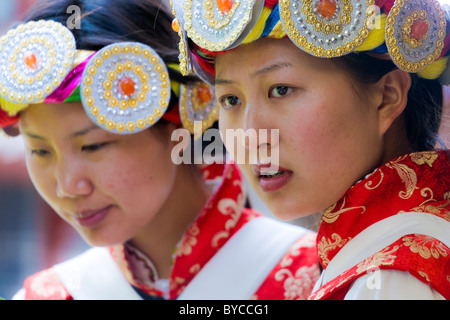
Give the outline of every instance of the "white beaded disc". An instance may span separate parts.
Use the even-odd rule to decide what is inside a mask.
[[[386,22],[386,44],[390,55],[395,64],[401,69],[406,71],[415,73],[422,70],[439,58],[443,48],[446,35],[446,23],[445,14],[440,5],[436,0],[397,0],[391,9]],[[426,31],[419,39],[415,39],[412,34],[415,24],[421,24],[425,26]]]
[[[280,0],[280,16],[284,29],[291,40],[301,49],[315,56],[328,58],[341,56],[350,53],[362,44],[368,36],[376,13],[375,0],[328,0],[328,6],[335,5],[334,12],[329,8],[323,8],[325,0]]]
[[[264,0],[234,0],[232,6],[228,12],[220,11],[215,0],[186,0],[183,5],[184,13],[184,29],[186,30],[188,37],[192,39],[197,45],[210,51],[220,51],[234,47],[241,43],[256,23],[260,15],[264,5]]]
[[[40,20],[28,22],[8,31],[6,35],[0,37],[0,95],[10,101],[19,104],[28,104],[40,102],[52,93],[61,83],[70,71],[72,67],[76,49],[75,40],[69,29],[57,22]]]
[[[169,105],[171,88],[169,76],[165,63],[151,47],[140,43],[130,42],[111,44],[98,52],[92,58],[86,66],[80,88],[81,99],[86,112],[93,122],[108,131],[120,134],[127,134],[139,132],[151,126],[161,118]]]

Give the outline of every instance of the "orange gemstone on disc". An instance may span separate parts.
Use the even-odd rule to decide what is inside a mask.
[[[225,13],[225,12],[228,13],[231,9],[234,4],[234,0],[216,0],[216,3],[219,10]]]
[[[127,96],[131,96],[135,91],[135,83],[130,77],[126,77],[123,79],[119,80],[119,82],[118,84],[122,93]]]
[[[336,2],[333,0],[320,0],[316,2],[315,6],[316,10],[321,16],[325,18],[329,18],[333,17],[336,11],[337,7]]]
[[[418,40],[422,38],[423,36],[427,34],[428,30],[428,24],[425,22],[421,20],[417,20],[412,24],[411,29],[410,36],[414,39]]]
[[[201,103],[205,103],[210,101],[212,99],[212,95],[210,90],[209,89],[206,85],[200,85],[197,89],[197,98]]]
[[[37,66],[37,59],[34,53],[30,52],[29,52],[24,55],[24,63],[31,69],[36,70]]]
[[[180,28],[179,22],[177,18],[175,18],[174,20],[173,18],[172,25],[171,23],[172,29],[176,32],[177,32],[181,29]]]

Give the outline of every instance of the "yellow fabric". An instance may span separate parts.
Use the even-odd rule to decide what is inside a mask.
[[[272,30],[268,36],[270,38],[280,39],[286,36],[286,33],[282,25],[281,21],[278,21],[277,23]]]
[[[249,43],[256,40],[261,37],[262,34],[264,30],[266,22],[272,11],[273,10],[267,7],[263,7],[262,13],[261,14],[255,26],[247,36],[244,40],[243,43]]]
[[[354,51],[367,51],[372,50],[384,43],[385,39],[385,28],[386,20],[387,16],[384,14],[376,15],[373,27],[368,36],[361,46],[360,46]]]
[[[437,60],[424,69],[416,73],[421,77],[430,80],[438,78],[444,71],[447,67],[447,65],[448,57],[444,57]]]
[[[95,51],[83,50],[76,50],[74,58],[74,61],[71,70],[72,70],[78,66],[78,65],[84,61],[91,55],[94,53],[95,53]]]
[[[179,97],[180,89],[180,83],[176,82],[171,79],[170,83],[171,87],[172,91],[173,90],[177,97]],[[172,63],[168,63],[167,66],[168,67],[175,70],[180,71],[180,69],[179,64]]]
[[[29,106],[28,104],[17,104],[9,101],[0,96],[0,105],[3,110],[8,113],[9,116],[13,116],[17,115],[17,113],[23,110]]]

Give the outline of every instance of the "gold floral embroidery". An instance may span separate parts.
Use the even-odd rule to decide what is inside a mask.
[[[292,258],[299,256],[301,252],[299,251],[303,248],[311,248],[315,247],[316,243],[315,238],[316,240],[316,234],[312,233],[306,235],[301,237],[289,250],[288,254],[281,260],[280,265],[285,268],[290,266],[294,261],[294,259]]]
[[[431,213],[437,215],[450,222],[450,212],[444,209],[450,205],[450,201],[449,201],[442,204],[438,205],[429,204],[416,207],[408,211],[416,212],[420,212]],[[447,212],[443,215],[442,213],[443,209]]]
[[[182,242],[178,248],[176,252],[177,256],[188,255],[192,253],[193,248],[197,243],[198,242],[197,238],[200,233],[200,230],[196,222],[189,228],[189,229],[184,238]]]
[[[355,207],[345,208],[346,202],[344,197],[340,210],[334,211],[336,207],[337,203],[336,203],[330,207],[325,211],[323,216],[322,218],[324,222],[331,223],[335,222],[339,217],[341,214],[352,210],[358,210],[356,209],[362,210],[361,214],[365,213],[366,208],[365,206],[361,206]]]
[[[217,247],[221,239],[229,237],[229,233],[236,225],[242,213],[245,201],[245,195],[241,192],[238,196],[236,201],[230,198],[226,198],[222,199],[218,202],[217,207],[220,212],[225,215],[229,215],[230,219],[225,222],[225,230],[220,231],[216,233],[213,237],[211,241],[211,247]]]
[[[351,238],[343,239],[337,234],[335,233],[331,235],[331,239],[326,239],[324,236],[321,240],[317,245],[318,249],[318,253],[325,268],[329,263],[330,261],[328,257],[328,252],[335,249],[339,247],[340,248],[344,246],[347,242],[351,240]]]
[[[312,290],[315,284],[314,278],[315,280],[320,276],[320,272],[317,267],[315,265],[308,267],[304,266],[300,268],[293,274],[291,270],[287,269],[282,269],[278,271],[275,275],[275,279],[278,281],[284,281],[283,285],[285,290],[284,295],[286,300],[305,299]]]
[[[419,271],[419,273],[418,271],[419,275],[426,279],[427,282],[430,282],[430,279],[428,275],[423,271]]]
[[[375,183],[374,182],[373,180],[368,181],[365,185],[365,188],[368,190],[373,190],[380,186],[384,178],[384,173],[380,170],[378,170],[378,171],[380,175],[380,180],[375,186],[371,186]]]
[[[405,246],[410,247],[410,250],[414,253],[418,253],[422,258],[427,259],[433,257],[437,260],[440,256],[447,257],[447,253],[444,245],[440,242],[434,238],[427,236],[423,235],[415,234],[415,237],[409,236],[402,238]]]
[[[358,264],[356,272],[359,273],[367,271],[378,267],[382,265],[392,265],[396,257],[395,253],[399,248],[401,246],[395,246],[392,248],[388,247],[376,253],[362,262]]]
[[[325,285],[321,287],[316,291],[312,294],[311,295],[308,299],[309,300],[320,300],[328,289],[329,285]]]
[[[450,221],[450,213],[447,208],[450,204],[450,193],[444,194],[443,200],[449,200],[449,201],[436,205],[437,200],[434,199],[433,191],[429,188],[423,188],[421,191],[421,195],[425,198],[429,198],[423,202],[418,206],[408,210],[410,212],[420,212],[431,213],[443,218],[448,221]],[[403,213],[407,211],[403,210],[398,213]],[[447,213],[442,214],[443,211]]]
[[[170,281],[169,284],[169,289],[172,290],[177,289],[175,288],[179,287],[178,290],[177,295],[178,295],[183,291],[186,286],[183,286],[183,285],[186,281],[187,280],[181,277],[174,277],[173,281]]]
[[[389,163],[385,165],[388,167],[397,170],[397,172],[400,177],[404,183],[406,188],[406,191],[400,191],[399,193],[399,197],[403,199],[407,199],[411,197],[414,192],[414,190],[418,189],[417,184],[417,176],[414,170],[408,167],[407,165],[394,162],[393,163]]]
[[[200,271],[201,267],[199,263],[197,263],[193,265],[189,268],[189,272],[192,274],[196,274]]]
[[[427,152],[415,153],[411,154],[411,160],[417,164],[420,165],[426,164],[425,163],[431,167],[432,167],[434,161],[438,158],[439,154],[435,152],[429,151],[431,152]]]

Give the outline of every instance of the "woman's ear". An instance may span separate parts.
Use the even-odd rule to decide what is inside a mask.
[[[408,93],[411,85],[411,78],[410,74],[400,69],[397,69],[388,73],[380,80],[378,84],[382,91],[382,103],[378,106],[379,126],[380,134],[385,134],[392,124],[404,110],[406,106]]]

